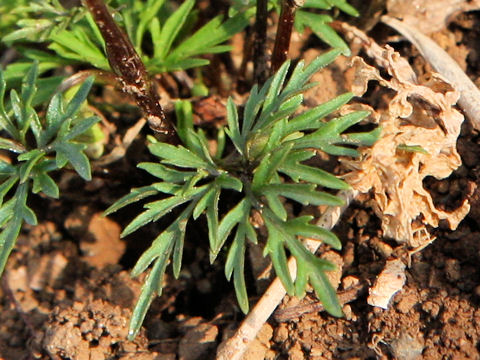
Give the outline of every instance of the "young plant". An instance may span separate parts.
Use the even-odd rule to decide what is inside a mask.
[[[0,69],[0,125],[2,132],[0,139],[0,148],[3,154],[0,163],[0,274],[2,273],[9,255],[19,234],[23,221],[34,226],[37,222],[36,215],[27,203],[29,194],[42,192],[45,196],[59,198],[59,188],[49,174],[54,171],[70,165],[84,180],[91,180],[90,162],[84,152],[88,145],[78,139],[100,120],[94,116],[83,118],[79,113],[93,82],[93,78],[87,79],[67,104],[60,93],[53,94],[44,118],[40,118],[32,104],[37,89],[36,82],[39,68],[35,63],[24,78],[20,95],[14,90],[10,91],[9,106],[5,105],[5,94],[6,84]]]
[[[310,223],[312,216],[293,217],[285,208],[285,202],[291,200],[304,205],[341,205],[341,199],[321,189],[346,189],[348,185],[330,173],[304,163],[315,155],[316,151],[323,151],[332,155],[357,156],[355,146],[372,144],[378,135],[378,130],[364,133],[345,133],[343,132],[366,117],[368,112],[354,112],[325,122],[323,118],[350,100],[353,95],[348,93],[298,115],[297,111],[303,100],[302,92],[315,84],[306,84],[313,74],[336,58],[342,50],[333,50],[319,57],[306,67],[302,61],[294,68],[288,81],[289,61],[261,87],[254,86],[246,103],[241,117],[232,99],[228,99],[226,132],[232,143],[231,152],[224,154],[224,132],[220,130],[217,152],[211,154],[204,131],[193,128],[190,104],[184,101],[177,104],[178,134],[183,144],[176,146],[150,139],[149,151],[160,160],[153,162],[142,163],[137,166],[160,179],[157,183],[134,189],[105,211],[108,215],[132,203],[151,197],[157,198],[145,204],[145,209],[123,230],[123,237],[150,223],[158,220],[178,207],[178,216],[152,243],[150,247],[140,258],[132,271],[132,276],[137,276],[152,266],[130,320],[129,338],[136,337],[154,295],[162,293],[162,279],[171,258],[174,277],[178,277],[181,267],[185,233],[189,222],[205,215],[208,226],[208,240],[211,263],[228,244],[229,249],[225,264],[225,274],[228,279],[232,278],[240,308],[246,313],[249,307],[244,275],[245,250],[248,242],[257,243],[257,233],[249,218],[254,210],[260,214],[268,233],[264,254],[270,256],[274,268],[289,294],[303,296],[309,282],[328,312],[339,317],[342,313],[334,291],[324,272],[335,268],[332,264],[311,254],[302,244],[301,237],[315,238],[339,250],[342,244],[333,233]],[[238,201],[224,214],[219,214],[219,201],[227,193],[232,191],[238,194]],[[291,280],[287,265],[287,250],[297,259],[298,269],[296,281]]]

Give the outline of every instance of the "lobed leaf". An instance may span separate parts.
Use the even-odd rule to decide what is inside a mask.
[[[218,226],[217,237],[214,246],[210,250],[210,261],[212,264],[220,250],[234,227],[239,223],[248,221],[248,217],[250,213],[251,204],[245,197],[233,208],[223,217]]]
[[[258,191],[260,194],[282,196],[296,201],[304,205],[320,205],[339,206],[343,205],[343,201],[339,198],[333,195],[319,191],[315,191],[315,185],[311,184],[271,184],[261,187]]]
[[[53,148],[56,152],[57,165],[59,168],[63,167],[65,163],[65,159],[69,160],[68,161],[79,175],[86,180],[91,180],[91,172],[90,165],[89,161],[87,157],[83,152],[87,145],[67,142],[59,141],[54,144]]]
[[[154,144],[149,145],[149,149],[152,154],[156,156],[161,158],[163,163],[174,165],[178,167],[191,168],[196,168],[205,169],[209,168],[209,164],[207,162],[191,151],[182,146],[175,146],[168,144],[159,142]]]
[[[141,200],[147,197],[158,194],[158,190],[153,186],[149,185],[151,186],[146,186],[138,188],[131,189],[130,193],[124,196],[119,199],[106,210],[104,212],[104,217],[111,214],[128,205]]]
[[[246,224],[239,224],[236,232],[235,237],[229,250],[225,264],[225,273],[227,280],[230,280],[233,272],[234,278],[234,286],[238,303],[243,313],[248,313],[249,307],[248,297],[244,275],[245,255],[246,245],[245,247],[246,233]]]

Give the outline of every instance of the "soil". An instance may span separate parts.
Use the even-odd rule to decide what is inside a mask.
[[[32,205],[39,217],[39,226],[25,227],[9,260],[0,291],[0,360],[36,359],[75,360],[129,359],[144,360],[181,360],[213,359],[219,343],[233,333],[243,317],[236,303],[233,286],[225,280],[220,261],[211,266],[202,238],[206,234],[205,225],[199,222],[197,236],[186,239],[183,270],[178,280],[167,274],[162,296],[154,300],[141,331],[134,342],[126,339],[131,311],[142,286],[143,277],[132,279],[128,272],[163,224],[152,225],[124,239],[120,239],[121,228],[140,210],[134,206],[107,219],[101,216],[102,211],[131,188],[149,183],[149,177],[134,168],[135,164],[149,158],[142,139],[138,137],[120,161],[94,170],[94,180],[88,184],[67,173],[59,179],[61,200],[51,201],[37,196]],[[427,179],[423,185],[433,194],[436,205],[450,211],[466,198],[470,200],[471,212],[454,232],[443,223],[436,229],[430,229],[436,240],[424,249],[409,256],[406,285],[394,296],[387,310],[367,305],[367,287],[373,283],[392,254],[402,257],[408,250],[393,240],[383,238],[379,220],[368,206],[368,194],[362,197],[347,209],[335,230],[342,242],[340,292],[354,285],[359,289],[344,302],[345,318],[334,318],[319,310],[318,301],[309,294],[302,300],[287,297],[259,334],[244,359],[405,359],[480,359],[480,141],[477,132],[465,121],[457,146],[464,164],[446,180]],[[480,86],[480,47],[479,36],[480,12],[473,11],[451,15],[450,24],[429,35],[452,55],[475,83]],[[339,59],[316,78],[328,91],[311,92],[306,102],[321,102],[348,89],[347,59]],[[224,120],[224,83],[215,97],[198,100],[195,107],[199,123],[208,126]],[[389,43],[409,61],[420,76],[430,68],[407,41]],[[252,280],[266,265],[256,263],[258,249],[251,249],[249,277],[252,281],[249,290],[252,306],[265,288],[265,281],[256,283]],[[293,51],[306,57],[316,55],[324,45],[307,35],[295,38]],[[396,33],[383,25],[370,21],[368,25],[360,23],[381,45]],[[379,109],[385,106],[375,89],[370,89],[363,101]],[[222,74],[212,78],[211,83],[215,85],[233,64],[218,66]],[[124,131],[130,124],[125,122],[118,125],[118,131]]]

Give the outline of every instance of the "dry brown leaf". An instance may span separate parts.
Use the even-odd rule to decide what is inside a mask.
[[[480,90],[465,73],[456,61],[434,41],[421,33],[418,29],[403,22],[387,16],[382,16],[382,21],[396,30],[404,36],[415,45],[422,55],[438,73],[442,74],[460,93],[460,97],[458,103],[475,128],[480,131]]]
[[[395,294],[403,288],[406,280],[405,270],[406,265],[399,259],[388,260],[382,272],[378,276],[373,287],[369,288],[369,295],[366,302],[370,305],[382,308],[387,310],[391,299]]]
[[[415,248],[423,246],[432,241],[424,226],[429,225],[436,227],[441,219],[447,219],[451,229],[455,229],[469,211],[469,205],[466,201],[458,209],[449,213],[436,208],[429,193],[423,188],[423,179],[429,175],[439,179],[446,178],[461,165],[461,159],[456,150],[456,143],[464,116],[453,107],[458,99],[458,92],[445,80],[435,72],[427,83],[419,84],[413,71],[406,60],[388,46],[382,48],[369,38],[366,47],[367,53],[392,76],[390,80],[384,79],[376,68],[368,65],[359,57],[354,58],[353,63],[356,74],[352,91],[359,96],[365,92],[369,81],[374,80],[396,92],[390,101],[387,110],[379,114],[372,111],[382,128],[381,137],[373,147],[363,150],[360,160],[343,160],[352,171],[346,175],[346,180],[358,191],[367,192],[373,189],[374,195],[373,207],[376,214],[381,218],[384,235]],[[400,150],[399,146],[419,146],[427,152]]]

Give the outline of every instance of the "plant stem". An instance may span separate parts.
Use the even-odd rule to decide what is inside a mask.
[[[167,136],[173,141],[176,137],[176,132],[173,125],[167,120],[159,101],[159,97],[143,63],[126,34],[117,25],[102,0],[84,0],[86,5],[91,13],[105,41],[107,56],[108,60],[113,71],[118,77],[123,86],[123,90],[134,97],[138,105],[143,111],[152,130]]]
[[[291,36],[294,20],[295,15],[295,11],[297,6],[294,0],[282,0],[282,5],[280,17],[272,57],[271,74],[274,74],[286,60],[288,54]]]
[[[268,75],[267,72],[266,46],[267,42],[267,27],[268,5],[268,0],[257,0],[256,18],[255,27],[255,31],[254,52],[253,56],[254,64],[254,82],[261,86],[265,82]]]

